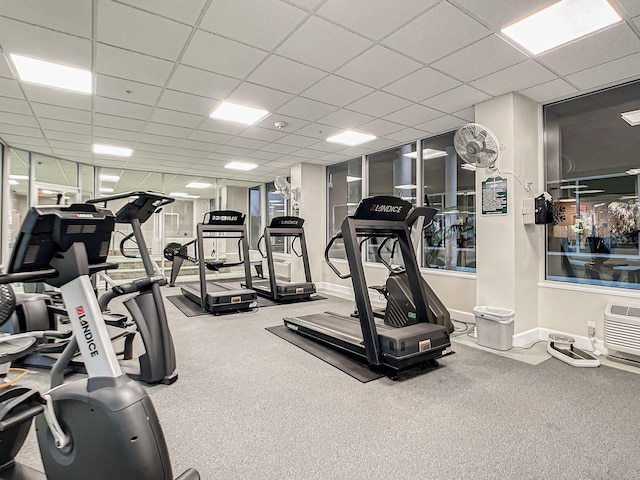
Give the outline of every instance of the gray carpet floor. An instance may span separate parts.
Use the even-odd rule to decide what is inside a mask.
[[[375,478],[398,479],[637,479],[640,475],[640,407],[640,375],[604,366],[594,369],[576,369],[553,359],[532,365],[456,343],[456,354],[441,360],[441,368],[396,382],[386,378],[363,384],[265,330],[269,326],[280,324],[284,316],[329,310],[348,313],[353,305],[347,300],[332,298],[326,301],[273,307],[252,313],[186,318],[173,304],[166,302],[177,352],[180,378],[175,385],[148,387],[162,422],[176,475],[189,467],[197,468],[204,479],[362,479]],[[32,467],[40,464],[33,434],[18,458]],[[48,373],[34,373],[26,382],[34,386],[46,386]],[[166,288],[165,294],[179,293],[179,289]]]

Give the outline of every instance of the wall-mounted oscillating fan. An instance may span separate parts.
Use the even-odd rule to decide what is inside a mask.
[[[479,168],[487,168],[491,170],[495,169],[500,147],[497,138],[488,128],[476,123],[469,123],[457,130],[454,136],[454,146],[457,153],[465,162]]]
[[[278,193],[287,199],[292,198],[295,202],[299,201],[300,192],[300,188],[292,188],[290,184],[285,177],[280,176],[276,176],[274,181],[274,185]]]

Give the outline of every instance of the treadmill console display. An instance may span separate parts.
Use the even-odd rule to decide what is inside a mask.
[[[56,253],[67,251],[76,241],[85,245],[89,265],[102,263],[106,261],[112,233],[114,229],[115,221],[113,213],[106,209],[101,209],[89,204],[74,204],[68,207],[62,206],[43,206],[33,207],[29,210],[18,235],[7,269],[7,273],[13,273],[33,271],[48,268]]]
[[[220,210],[218,211],[213,211],[205,213],[203,221],[203,224],[210,225],[243,225],[245,221],[245,215],[241,212],[230,210]]]
[[[413,207],[411,203],[400,198],[391,196],[377,196],[364,199],[359,204],[353,216],[354,219],[377,220],[404,221],[410,211]]]
[[[299,217],[291,216],[282,216],[273,218],[269,226],[271,228],[302,228],[304,223],[304,219]]]

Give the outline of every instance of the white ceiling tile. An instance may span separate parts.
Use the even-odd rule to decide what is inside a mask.
[[[18,125],[38,128],[38,124],[35,117],[32,115],[25,115],[12,113],[8,112],[4,112],[0,111],[0,121],[1,123]],[[51,120],[41,119],[41,125],[43,120],[45,121],[49,121]],[[60,123],[66,123],[65,121]]]
[[[307,14],[298,8],[276,0],[261,0],[257,2],[250,0],[216,0],[205,15],[200,26],[204,29],[267,50],[273,50],[304,18]]]
[[[389,36],[383,43],[411,57],[426,63],[430,63],[480,39],[490,34],[489,30],[460,10],[447,2],[442,2],[437,5],[398,31]]]
[[[238,78],[244,78],[264,59],[267,53],[252,47],[215,35],[199,30],[192,39],[181,61],[185,65],[201,68],[205,70]]]
[[[618,82],[627,79],[637,78],[640,74],[638,67],[640,64],[640,52],[623,58],[619,59],[567,76],[566,79],[581,89],[585,90]]]
[[[432,69],[427,66],[417,71],[402,78],[391,84],[386,86],[383,90],[414,101],[420,101],[424,99],[438,94],[462,84],[458,80]]]
[[[189,24],[195,23],[203,8],[207,0],[181,0],[177,2],[174,0],[119,0],[123,3],[126,3],[138,8],[164,16],[171,19]]]
[[[140,134],[138,131],[133,131],[117,129],[98,126],[95,126],[93,130],[93,137],[95,143],[99,143],[104,139],[109,139],[120,140],[135,143],[137,140]]]
[[[91,95],[80,94],[75,92],[68,91],[37,85],[24,84],[23,87],[28,100],[32,102],[44,103],[69,108],[84,110],[91,110]]]
[[[371,150],[376,151],[382,151],[388,149],[398,143],[396,141],[382,138],[378,138],[370,142],[367,142],[364,146]],[[344,150],[341,151],[344,152]]]
[[[337,143],[328,142],[325,140],[316,141],[317,142],[309,146],[312,149],[321,151],[325,153],[333,153],[343,149],[345,145],[335,144]],[[360,130],[367,133],[372,133],[362,128]]]
[[[149,152],[161,154],[166,154],[173,151],[175,147],[174,143],[168,144],[163,144],[155,143],[152,138],[145,137],[144,140],[141,136],[140,142],[136,146],[136,154],[139,153],[144,156],[149,156],[147,157],[153,158],[146,154],[142,154],[142,152]],[[149,141],[150,139],[150,143],[146,143]],[[157,155],[155,158],[158,158]]]
[[[496,35],[492,35],[469,46],[434,63],[433,67],[438,69],[447,74],[466,82],[471,81],[520,62],[527,60],[527,56]]]
[[[447,113],[452,113],[459,110],[465,109],[478,103],[487,100],[490,96],[468,85],[461,85],[461,86],[440,94],[422,102],[425,105]]]
[[[220,154],[226,154],[241,157],[249,154],[253,149],[249,149],[231,146],[227,145],[224,145],[217,148],[216,152]]]
[[[0,97],[0,111],[20,114],[27,115],[31,115],[32,113],[28,103],[24,100],[6,97]]]
[[[144,128],[145,122],[144,120],[119,116],[116,116],[99,113],[94,113],[93,120],[94,125],[124,130],[136,131],[140,131]]]
[[[300,135],[306,137],[311,137],[323,140],[344,130],[344,129],[338,127],[334,127],[317,123],[311,123],[300,129],[295,132],[296,135]],[[288,142],[294,139],[289,140],[289,136],[283,139],[278,142],[284,142],[286,138]]]
[[[94,110],[95,112],[124,117],[128,117],[146,120],[149,116],[152,110],[151,106],[138,104],[130,102],[126,102],[104,97],[96,96],[94,98]]]
[[[636,0],[617,0],[623,7],[626,11],[629,16],[631,17],[640,16],[640,3]]]
[[[307,119],[311,121],[314,121],[336,110],[335,106],[330,105],[320,102],[299,97],[295,97],[290,101],[278,109],[278,110],[274,117],[279,113],[295,117]]]
[[[278,48],[277,53],[309,65],[331,72],[372,45],[372,42],[333,24],[314,16],[310,18],[299,28]]]
[[[97,31],[96,39],[100,42],[174,61],[177,59],[192,31],[190,27],[169,20],[125,5],[105,0],[98,0]]]
[[[455,116],[464,120],[468,122],[474,122],[475,118],[475,107],[470,107],[465,109],[464,109],[454,112]]]
[[[44,118],[40,118],[39,122],[42,128],[46,130],[53,130],[72,133],[87,135],[91,135],[91,125],[86,123],[77,123]]]
[[[212,112],[214,106],[217,102],[217,100],[207,98],[171,90],[165,90],[158,104],[159,107],[203,116],[208,115]]]
[[[228,142],[234,136],[225,134],[212,132],[210,131],[196,130],[190,134],[188,138],[192,140],[203,142],[207,142],[215,144],[224,144]]]
[[[14,76],[8,64],[4,54],[0,53],[0,77],[9,78],[14,79]]]
[[[186,139],[180,145],[181,149],[182,148],[200,151],[211,152],[217,148],[217,145],[225,143],[223,140],[217,143],[213,143],[209,142],[199,141],[191,139]],[[216,135],[209,132],[200,132],[203,133],[208,133],[212,135]]]
[[[374,120],[374,117],[345,109],[340,109],[324,117],[316,122],[323,125],[327,125],[344,129],[354,129],[363,124]]]
[[[6,134],[2,134],[0,137],[11,146],[19,148],[23,148],[29,150],[28,146],[48,146],[48,141],[42,138],[31,137],[27,137],[19,135]]]
[[[98,43],[97,47],[95,72],[111,76],[134,80],[152,85],[164,86],[173,66],[173,63],[138,53]]]
[[[33,102],[31,105],[36,115],[40,118],[48,118],[79,123],[91,123],[91,112],[82,110],[71,109],[67,108]],[[2,98],[0,98],[0,109],[7,110],[3,106]]]
[[[276,132],[285,134],[293,132],[309,124],[306,120],[299,119],[282,115],[272,115],[267,117],[263,120],[257,123],[256,126],[263,128],[272,130]],[[283,122],[287,123],[287,127],[280,129],[274,125],[278,122]]]
[[[360,99],[355,102],[348,105],[347,108],[358,112],[363,113],[377,117],[380,117],[403,108],[409,106],[412,102],[390,94],[380,91],[376,91],[369,95]]]
[[[49,140],[53,140],[83,144],[88,144],[86,145],[92,144],[91,135],[86,135],[49,130],[45,132],[46,136]],[[54,146],[53,142],[51,146]]]
[[[54,150],[55,154],[79,155],[83,152],[88,153],[91,151],[88,145],[79,143],[52,140],[48,143],[50,143]]]
[[[371,152],[371,150],[363,146],[358,146],[354,147],[348,147],[338,153],[345,155],[349,157],[354,157],[363,155]]]
[[[310,159],[315,159],[320,157],[326,155],[326,152],[310,149],[301,149],[295,152],[295,156],[297,156]]]
[[[229,141],[227,145],[244,148],[254,149],[258,149],[268,144],[268,142],[254,139],[240,137],[236,137]]]
[[[404,126],[397,123],[392,122],[382,119],[377,119],[365,124],[360,127],[365,132],[375,135],[379,137],[386,136],[387,134],[395,132],[405,128]]]
[[[538,56],[539,60],[562,75],[566,75],[598,65],[640,51],[640,40],[626,23],[624,23],[556,49],[546,54]]]
[[[344,155],[334,153],[330,153],[319,158],[319,160],[323,160],[328,164],[336,163],[347,159],[349,158]]]
[[[171,125],[186,127],[190,129],[196,128],[199,124],[203,122],[206,117],[204,116],[199,116],[181,112],[159,108],[156,108],[150,118],[150,121]]]
[[[96,77],[96,94],[104,97],[113,98],[124,101],[152,105],[154,106],[162,89],[156,86],[148,85],[128,80],[97,74]]]
[[[639,29],[640,27],[640,16],[637,17],[633,19],[635,20],[633,20],[635,24]]]
[[[343,106],[356,100],[372,92],[374,89],[331,74],[301,94],[302,96],[337,106]]]
[[[201,95],[208,98],[221,99],[226,99],[227,95],[238,85],[239,81],[231,78],[182,65],[179,65],[173,75],[168,85],[169,88],[191,94]]]
[[[9,78],[0,78],[0,92],[2,96],[15,98],[24,100],[24,96],[17,81],[13,79]]]
[[[10,124],[0,123],[0,135],[17,135],[31,137],[39,138],[43,138],[42,132],[39,127],[32,127]]]
[[[39,0],[21,0],[17,2],[10,0],[2,0],[0,4],[2,15],[29,23],[46,27],[74,35],[91,38],[91,17],[92,3],[85,0],[57,0],[53,2],[43,2]]]
[[[294,146],[278,143],[273,143],[263,147],[261,150],[262,151],[281,154],[282,155],[287,155],[292,153],[298,150],[300,150],[300,146]]]
[[[288,3],[293,4],[301,8],[303,8],[310,11],[315,9],[319,4],[323,3],[324,0],[284,0]]]
[[[317,143],[319,139],[315,137],[310,137],[299,134],[290,134],[278,140],[276,143],[279,143],[300,148],[305,148]]]
[[[298,94],[312,85],[325,76],[325,72],[279,56],[271,55],[246,79],[249,81],[294,94]]]
[[[251,126],[248,128],[239,135],[241,137],[251,138],[261,140],[268,142],[272,142],[277,140],[281,138],[287,134],[285,130],[274,130],[255,126]],[[276,115],[274,118],[278,117]]]
[[[428,133],[414,128],[408,128],[386,135],[385,138],[400,143],[412,141],[428,136]]]
[[[91,69],[91,53],[92,45],[91,41],[74,36],[56,32],[24,23],[0,17],[0,43],[5,52],[17,54],[70,66],[87,69]]]
[[[235,136],[245,130],[248,126],[239,123],[214,119],[210,118],[206,118],[204,122],[199,127],[199,129],[223,134]]]
[[[379,88],[411,73],[422,67],[422,65],[406,57],[392,51],[380,45],[376,45],[342,67],[335,73],[345,77],[376,88]]]
[[[455,0],[456,3],[481,20],[494,29],[501,29],[527,17],[557,2],[559,0],[537,0],[515,1],[477,0]]]
[[[558,77],[546,68],[533,60],[530,59],[472,82],[470,85],[493,96],[498,96],[509,92],[522,90],[532,86],[547,82],[557,78]]]
[[[168,125],[160,123],[148,122],[144,132],[162,136],[184,139],[192,132],[192,129],[174,125]]]
[[[196,158],[200,158],[204,157],[207,153],[212,151],[215,147],[209,144],[207,149],[202,149],[199,144],[199,149],[195,149],[187,148],[182,142],[175,150],[178,155],[185,157],[190,157],[191,159]],[[189,146],[191,141],[187,140]]]
[[[389,121],[412,127],[418,124],[438,117],[442,115],[442,113],[436,111],[431,108],[418,104],[414,104],[410,106],[386,116],[385,119]]]
[[[269,88],[251,83],[244,82],[230,95],[227,98],[228,101],[251,107],[263,109],[273,112],[293,97],[292,95]]]
[[[329,0],[317,10],[318,14],[369,38],[380,40],[407,22],[439,1],[440,0],[404,0],[401,5],[385,0],[351,0],[347,2],[340,0]]]
[[[173,138],[169,138],[164,136],[145,133],[140,135],[139,140],[142,143],[153,144],[161,146],[165,146],[176,147],[180,141],[180,139]]]
[[[466,121],[454,116],[449,115],[445,115],[436,119],[431,120],[427,122],[417,125],[418,129],[430,132],[437,134],[446,132],[451,131],[458,128],[466,123]]]

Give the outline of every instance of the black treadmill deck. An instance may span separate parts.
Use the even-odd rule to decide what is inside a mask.
[[[236,288],[217,282],[207,282],[207,296],[205,300],[205,310],[212,313],[219,313],[238,310],[246,310],[255,307],[257,303],[257,293],[253,290],[242,288]],[[201,300],[200,286],[198,282],[181,286],[181,290],[183,295],[198,305],[202,305]]]
[[[308,299],[311,295],[316,293],[316,289],[314,284],[310,282],[291,283],[276,281],[276,290],[275,295],[272,293],[269,279],[257,280],[252,281],[252,288],[261,296],[276,301],[292,301]]]

